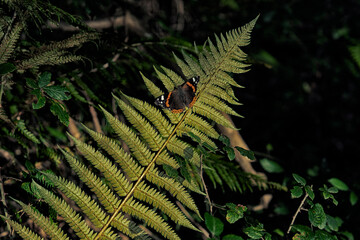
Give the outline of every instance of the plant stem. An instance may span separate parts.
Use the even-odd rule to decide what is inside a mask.
[[[210,209],[210,214],[212,214],[213,207],[212,205],[208,191],[203,177],[203,167],[202,158],[201,156],[200,163],[200,176],[202,181],[202,185],[203,184],[206,195],[206,197],[209,203]]]
[[[289,234],[292,227],[297,216],[300,212],[302,209],[303,204],[304,206],[305,201],[309,195],[308,194],[305,190],[305,195],[302,201],[293,217],[289,227],[287,231],[287,234]]]

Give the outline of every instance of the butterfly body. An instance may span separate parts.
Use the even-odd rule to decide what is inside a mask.
[[[176,88],[172,91],[166,94],[162,95],[155,100],[155,104],[163,108],[165,108],[171,110],[171,112],[175,113],[179,113],[183,112],[186,108],[189,108],[193,106],[196,101],[196,97],[195,92],[196,94],[197,85],[199,81],[199,76],[191,78],[190,79],[180,86]]]

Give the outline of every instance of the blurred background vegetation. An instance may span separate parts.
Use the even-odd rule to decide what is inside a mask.
[[[66,1],[50,1],[56,6],[84,20],[102,34],[100,41],[90,41],[80,48],[73,48],[71,52],[85,57],[82,62],[66,64],[55,69],[50,66],[44,66],[40,70],[52,72],[54,80],[65,75],[75,77],[83,75],[76,85],[90,88],[95,97],[89,96],[95,105],[101,103],[109,108],[113,106],[111,92],[122,91],[131,96],[135,96],[153,102],[142,82],[139,71],[148,76],[154,75],[153,65],[163,65],[170,68],[177,68],[170,61],[173,53],[191,49],[193,42],[200,46],[206,41],[207,37],[242,26],[260,14],[259,18],[251,37],[251,45],[243,50],[250,55],[248,60],[252,65],[250,72],[236,76],[238,82],[246,88],[237,91],[236,96],[244,105],[236,106],[235,110],[246,118],[233,120],[248,145],[260,158],[265,156],[279,163],[286,170],[279,174],[267,173],[269,180],[281,183],[288,181],[293,172],[311,179],[313,184],[322,183],[333,177],[341,179],[358,195],[360,188],[358,149],[360,142],[360,113],[359,109],[360,87],[360,63],[356,61],[360,40],[360,2],[355,0],[338,1],[324,0],[317,1],[225,0],[191,1],[173,0],[108,1],[70,0]],[[290,199],[288,193],[276,192],[269,208],[258,214],[267,228],[289,224],[298,202]],[[41,109],[37,113],[49,122],[40,127],[35,124],[37,116],[25,111],[28,127],[48,144],[66,145],[65,128],[48,110]],[[74,29],[63,23],[57,26],[47,23],[40,31],[34,22],[29,25],[21,39],[22,46],[47,44],[53,41],[60,41],[74,34]],[[348,192],[341,192],[338,197],[339,206],[331,215],[340,216],[344,221],[344,229],[359,235],[359,204],[350,205]],[[5,106],[6,110],[13,115],[25,106],[23,94],[28,95],[28,88],[23,84],[14,86],[2,99],[12,103]],[[92,121],[86,105],[73,97],[67,105],[70,116],[79,121]],[[23,153],[16,155],[16,147],[5,139],[0,139],[2,148],[13,150],[19,162],[36,158],[38,163],[49,155],[39,152],[29,155]],[[233,201],[233,193],[217,194],[222,189],[211,189],[209,194],[214,197],[213,202],[223,203]],[[245,204],[256,202],[261,194],[256,192],[249,199],[246,192],[235,197]],[[257,161],[254,166],[257,171],[265,171]],[[2,169],[2,174],[12,175]],[[285,206],[286,210],[275,212]],[[12,172],[20,169],[6,170]]]

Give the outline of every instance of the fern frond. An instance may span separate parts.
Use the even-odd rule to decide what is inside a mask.
[[[134,107],[146,117],[156,128],[163,137],[168,137],[171,133],[174,128],[174,127],[162,114],[156,107],[138,99],[128,96],[123,93],[122,92],[122,96],[124,96],[131,104]]]
[[[91,171],[84,165],[77,160],[68,153],[62,150],[61,150],[65,157],[68,161],[72,168],[78,175],[83,182],[94,192],[98,200],[101,204],[106,209],[109,214],[112,214],[119,205],[121,200],[117,198],[107,185]],[[143,235],[143,231],[137,226],[133,223],[128,220],[121,214],[117,214],[115,218],[111,223],[111,225],[118,229],[122,231],[125,235],[130,236],[138,237]]]
[[[136,181],[144,170],[142,166],[138,165],[136,161],[111,139],[99,133],[97,133],[89,129],[84,126],[85,129],[99,145],[111,155],[114,159],[122,168],[131,181]],[[168,191],[171,195],[175,197],[186,206],[198,213],[196,206],[190,196],[181,185],[177,182],[170,178],[161,176],[158,170],[155,167],[149,171],[145,178],[152,183]],[[178,164],[176,167],[179,168]]]
[[[198,101],[194,104],[198,105],[193,109],[194,113],[196,113],[209,119],[223,126],[230,128],[234,128],[232,124],[229,121],[229,120],[224,117],[225,116],[221,114],[221,112],[209,105],[204,103],[203,101]]]
[[[212,126],[205,120],[199,116],[195,114],[189,114],[188,118],[186,119],[185,124],[186,124],[193,127],[195,129],[202,132],[208,136],[215,139],[218,139],[219,135],[219,133],[215,130],[213,126]]]
[[[103,173],[105,177],[111,184],[119,196],[123,196],[129,193],[132,186],[126,179],[124,175],[107,159],[99,152],[94,150],[91,146],[85,144],[74,138],[70,136],[75,143],[79,151],[99,170]],[[195,229],[185,217],[166,197],[159,193],[155,189],[147,187],[144,183],[140,183],[134,192],[134,197],[138,199],[146,202],[150,204],[159,209],[166,214],[175,222],[181,225]]]
[[[40,142],[36,136],[26,128],[25,123],[23,120],[19,120],[16,124],[16,126],[24,136],[33,142],[37,144],[40,144]]]
[[[221,187],[226,184],[232,191],[237,191],[241,193],[247,190],[252,191],[254,183],[257,188],[261,190],[265,190],[270,188],[282,191],[287,191],[287,188],[278,183],[268,181],[260,176],[253,174],[240,171],[238,166],[234,165],[234,163],[221,161],[214,159],[209,159],[205,162],[207,167],[204,170],[212,182],[215,189],[218,183]]]
[[[176,85],[175,84],[170,77],[169,77],[165,74],[160,71],[155,67],[154,68],[154,69],[158,77],[164,85],[167,90],[167,91],[171,91]]]
[[[127,204],[123,206],[123,210],[129,214],[137,218],[146,221],[144,222],[160,233],[166,238],[169,239],[180,240],[179,236],[175,233],[173,229],[158,215],[154,211],[143,205],[136,202],[132,199],[129,199]]]
[[[147,147],[130,128],[111,115],[111,114],[101,107],[100,107],[104,114],[107,120],[116,133],[129,147],[131,149],[132,153],[141,164],[141,165],[146,166],[150,163],[151,159],[154,157],[154,153],[150,152],[150,151]]]
[[[44,239],[32,231],[27,227],[12,220],[2,215],[0,215],[0,217],[4,219],[11,227],[13,227],[16,232],[25,240],[44,240]]]
[[[53,208],[57,211],[71,227],[79,238],[84,238],[91,239],[97,234],[92,230],[91,230],[84,220],[81,219],[80,215],[75,212],[64,200],[57,197],[52,193],[45,189],[35,182],[32,182],[32,187],[37,190],[43,199]]]
[[[119,146],[113,139],[109,138],[102,134],[96,132],[89,129],[85,126],[83,124],[83,126],[86,131],[98,144],[103,149],[112,156],[115,161],[119,164],[125,173],[129,180],[133,181],[138,179],[143,171],[143,167],[137,163],[134,159]]]
[[[164,94],[164,92],[159,88],[150,80],[146,77],[140,72],[140,74],[143,79],[146,86],[149,91],[154,97],[158,97]]]
[[[44,174],[49,178],[50,178],[59,189],[71,199],[74,200],[81,209],[87,216],[94,225],[99,228],[103,227],[109,218],[109,215],[101,209],[99,205],[89,196],[84,193],[81,188],[70,182],[60,177],[57,177],[51,174]],[[140,228],[136,227],[134,223],[130,221],[122,215],[120,213],[119,215],[113,225],[113,226],[126,235],[132,238],[138,237],[145,234]],[[110,238],[115,234],[110,228],[107,234]]]
[[[175,56],[176,61],[186,77],[200,76],[200,80],[195,95],[195,104],[190,108],[185,108],[182,113],[174,113],[164,108],[161,112],[155,107],[138,99],[121,94],[121,98],[113,96],[129,124],[120,121],[100,106],[107,121],[119,139],[113,139],[84,127],[96,144],[100,146],[100,150],[82,141],[70,136],[79,151],[90,165],[75,158],[72,153],[61,150],[72,168],[92,193],[88,194],[75,184],[60,177],[44,174],[55,183],[58,189],[77,204],[92,226],[102,229],[96,234],[75,211],[65,202],[35,183],[32,184],[42,196],[65,220],[80,238],[99,239],[114,239],[118,236],[113,233],[118,230],[132,238],[144,237],[143,233],[135,223],[129,220],[126,216],[142,221],[167,239],[180,239],[169,222],[162,217],[164,213],[171,222],[198,231],[174,203],[177,200],[200,216],[199,212],[187,189],[197,192],[201,194],[202,182],[198,171],[203,160],[204,169],[215,183],[225,183],[234,191],[251,187],[249,177],[242,181],[233,165],[231,170],[204,157],[187,135],[196,136],[203,142],[215,149],[216,145],[213,139],[217,139],[220,135],[214,128],[215,123],[228,127],[234,127],[222,113],[227,113],[239,116],[228,104],[239,104],[232,87],[242,87],[232,78],[232,74],[248,71],[248,64],[242,63],[247,56],[239,47],[248,45],[249,35],[255,23],[255,18],[251,23],[220,36],[216,36],[216,46],[209,40],[203,51],[196,57],[183,52],[183,60]],[[40,66],[46,58],[48,63],[55,64],[68,55],[58,49],[72,46],[81,42],[73,39],[54,45],[56,49],[39,53],[34,57],[19,64],[23,67]],[[183,79],[172,70],[163,67],[154,69],[158,78],[169,92],[184,83]],[[160,96],[164,92],[141,73],[146,86],[154,97]],[[75,73],[74,79],[78,85],[87,87]],[[123,141],[129,148],[129,153],[120,147],[119,140]],[[160,171],[160,167],[164,168],[171,177]],[[93,193],[97,199],[90,198]],[[101,178],[94,173],[100,173]],[[33,60],[40,60],[36,64]],[[253,180],[260,183],[260,179]]]
[[[155,129],[151,126],[149,122],[145,120],[142,116],[127,104],[126,104],[121,100],[118,98],[114,96],[118,106],[120,107],[126,117],[133,126],[138,130],[140,134],[147,144],[152,151],[156,151],[160,149],[160,147],[164,144],[164,140]]]
[[[43,50],[52,49],[58,49],[58,50],[71,48],[77,46],[79,46],[84,43],[89,41],[98,39],[99,37],[99,33],[95,32],[90,32],[92,33],[86,32],[82,32],[73,35],[67,39],[44,46],[40,49],[43,51]]]
[[[175,86],[178,86],[184,83],[183,79],[180,76],[170,69],[167,68],[163,66],[161,66],[161,67],[168,77],[174,82]]]
[[[23,29],[23,24],[20,22],[18,22],[13,28],[9,34],[5,36],[0,45],[0,64],[7,62],[8,60],[11,56],[15,48],[15,45],[20,36],[21,32]]]
[[[91,190],[97,196],[98,200],[107,211],[107,212],[112,213],[116,210],[117,206],[120,204],[120,200],[115,195],[106,184],[103,183],[101,179],[96,176],[93,172],[73,156],[61,149],[60,150],[64,155],[70,166],[76,173],[79,177]]]
[[[65,51],[54,50],[50,50],[39,54],[34,56],[30,59],[24,60],[17,65],[17,69],[26,70],[24,69],[35,68],[44,65],[60,65],[66,63],[82,60],[81,56],[72,55]]]
[[[46,232],[48,236],[49,236],[53,239],[64,240],[68,240],[69,238],[62,230],[61,228],[60,228],[49,219],[42,215],[40,212],[36,211],[31,207],[30,206],[23,203],[21,201],[15,200],[22,208],[34,221],[38,226]]]

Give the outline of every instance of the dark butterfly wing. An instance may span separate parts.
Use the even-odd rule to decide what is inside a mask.
[[[181,87],[171,92],[169,95],[167,103],[169,108],[172,112],[177,113],[181,112],[185,109],[184,100],[184,93]]]
[[[195,95],[197,87],[197,85],[199,81],[199,76],[189,79],[182,87],[181,87],[183,91],[183,98],[184,104],[188,107],[192,107],[196,100],[196,96]]]
[[[166,103],[166,99],[165,95],[161,95],[160,97],[156,98],[154,103],[156,103],[154,104],[163,108],[167,108]]]
[[[173,112],[175,113],[179,113],[183,111],[186,107],[192,107],[196,100],[195,92],[196,92],[198,81],[199,83],[199,76],[190,79],[182,85],[170,92],[166,95],[163,95],[155,99],[155,104],[160,107],[169,109]]]

